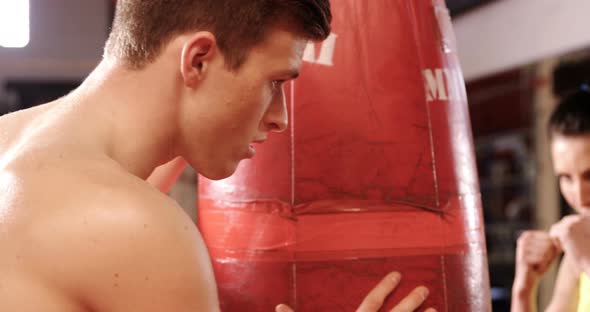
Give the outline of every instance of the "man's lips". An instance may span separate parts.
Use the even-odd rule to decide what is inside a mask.
[[[261,138],[259,138],[252,141],[248,146],[248,158],[252,158],[255,154],[256,150],[255,149],[254,144],[261,144],[265,142],[267,138],[265,137]]]
[[[266,138],[259,138],[261,139],[256,139],[251,142],[254,143],[260,144],[265,142],[266,140]]]

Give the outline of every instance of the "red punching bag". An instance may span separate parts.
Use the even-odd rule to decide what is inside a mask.
[[[285,89],[290,115],[290,127],[285,133],[271,135],[267,143],[259,146],[254,159],[242,162],[233,177],[219,181],[200,180],[199,226],[209,249],[217,281],[222,311],[272,311],[278,303],[287,303],[299,311],[354,311],[370,289],[388,272],[399,271],[403,276],[402,283],[384,305],[385,312],[418,285],[426,285],[431,293],[423,307],[435,307],[439,311],[490,311],[489,287],[480,198],[466,98],[449,17],[443,0],[333,0],[333,34],[323,43],[309,45],[304,57],[303,75]]]

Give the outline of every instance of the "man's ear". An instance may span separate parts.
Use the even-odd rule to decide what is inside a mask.
[[[185,86],[195,88],[206,74],[211,61],[217,52],[217,46],[215,36],[209,32],[198,32],[191,37],[186,42],[183,47],[181,58],[181,72]]]

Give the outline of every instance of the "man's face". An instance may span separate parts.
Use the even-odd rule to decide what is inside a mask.
[[[590,213],[590,134],[571,136],[567,136],[556,134],[552,137],[551,148],[554,171],[558,179],[561,192],[570,206],[576,210],[576,212],[585,214]]]
[[[281,131],[286,130],[288,119],[283,88],[283,83],[297,77],[302,63],[302,55],[307,42],[285,28],[277,27],[271,30],[265,40],[253,48],[242,66],[236,71],[229,70],[224,63],[223,58],[216,58],[209,66],[206,77],[199,86],[199,95],[194,97],[192,101],[183,107],[181,125],[186,157],[190,164],[201,174],[212,179],[218,179],[228,177],[235,171],[240,160],[253,157],[255,152],[255,144],[264,142],[270,131]]]

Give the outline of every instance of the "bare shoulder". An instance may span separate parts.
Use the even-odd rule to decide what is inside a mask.
[[[216,287],[208,255],[200,234],[190,219],[175,202],[135,177],[123,175],[114,175],[105,180],[98,178],[81,182],[68,201],[48,218],[44,218],[35,228],[35,238],[41,247],[38,251],[43,262],[38,264],[47,278],[65,289],[70,294],[96,311],[211,311],[217,309]]]
[[[577,311],[578,299],[579,278],[581,271],[580,269],[569,255],[566,254],[563,258],[560,264],[552,298],[550,304],[546,310],[547,311]]]

